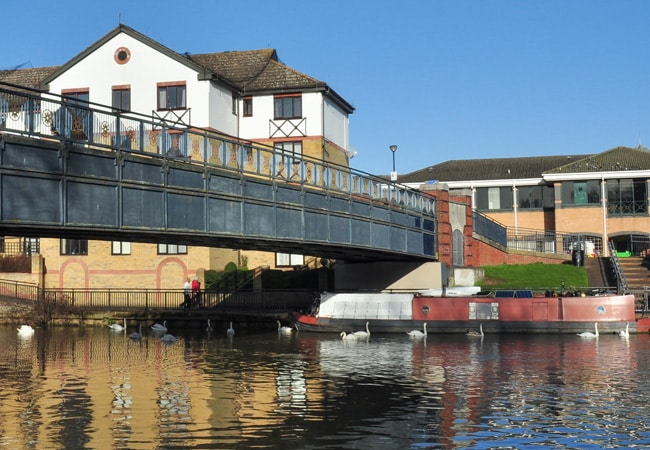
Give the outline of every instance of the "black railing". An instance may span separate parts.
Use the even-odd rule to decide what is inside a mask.
[[[620,266],[617,253],[613,242],[609,240],[608,245],[611,265],[615,279],[617,283],[617,292],[622,293],[627,292],[628,288],[627,282],[623,271]]]
[[[224,313],[241,311],[272,312],[297,310],[305,308],[311,305],[316,294],[313,290],[282,290],[246,291],[204,290],[187,308],[183,306],[184,298],[183,290],[93,289],[40,289],[32,284],[0,280],[0,297],[16,299],[32,302],[46,300],[65,307],[87,311],[105,311],[120,310],[143,311],[178,311],[207,310]]]

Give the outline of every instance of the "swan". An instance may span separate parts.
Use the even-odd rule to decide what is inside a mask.
[[[629,322],[626,322],[626,326],[624,330],[620,330],[618,331],[618,335],[621,337],[629,337]]]
[[[230,322],[230,326],[227,330],[227,336],[230,337],[234,336],[235,332],[235,331],[232,326],[232,321]]]
[[[357,336],[353,334],[348,334],[344,331],[343,330],[340,334],[340,335],[344,341],[352,340],[356,340],[357,338]]]
[[[123,324],[115,323],[109,325],[109,328],[113,331],[122,331],[126,330],[126,320],[127,319],[123,318]]]
[[[277,319],[278,328],[278,332],[285,333],[289,333],[293,332],[293,328],[286,326],[282,326],[280,321],[278,320]]]
[[[353,333],[352,334],[358,337],[364,338],[365,337],[370,337],[369,324],[369,322],[366,322],[365,327],[366,325],[366,330],[364,331],[357,331]]]
[[[29,335],[33,334],[35,330],[34,329],[32,326],[23,324],[20,328],[17,328],[18,334],[25,335]]]
[[[164,320],[162,325],[159,323],[154,323],[151,327],[152,330],[155,331],[163,332],[167,331],[166,322]]]
[[[483,337],[484,335],[484,333],[482,327],[482,323],[480,323],[479,326],[479,331],[471,330],[466,333],[467,336],[476,337]]]
[[[595,322],[594,325],[595,333],[590,332],[586,332],[578,333],[577,335],[583,338],[595,338],[599,336],[597,324],[597,322]]]
[[[211,332],[213,329],[211,325],[210,319],[207,319],[207,325],[206,330],[207,332]]]
[[[168,343],[176,341],[176,337],[170,334],[164,334],[161,339],[164,342]]]
[[[423,331],[418,330],[414,330],[407,332],[408,336],[419,338],[427,336],[427,323],[423,323]]]
[[[130,339],[135,340],[139,340],[143,337],[141,332],[142,330],[142,324],[139,324],[138,332],[134,332],[130,335]]]

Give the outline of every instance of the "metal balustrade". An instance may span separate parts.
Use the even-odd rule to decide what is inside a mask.
[[[348,167],[239,139],[186,125],[154,114],[150,117],[134,112],[117,112],[112,108],[101,104],[73,102],[57,95],[7,83],[0,82],[0,132],[84,145],[116,151],[158,156],[269,179],[276,181],[296,183],[304,187],[335,192],[382,202],[401,208],[431,216],[435,214],[435,200],[414,189]]]

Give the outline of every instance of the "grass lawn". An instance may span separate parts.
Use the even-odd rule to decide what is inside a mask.
[[[483,289],[518,289],[551,290],[559,291],[563,280],[566,288],[581,288],[588,287],[588,277],[584,267],[578,267],[568,264],[551,264],[536,263],[532,264],[512,265],[507,264],[491,266],[484,266],[484,279],[479,283]]]

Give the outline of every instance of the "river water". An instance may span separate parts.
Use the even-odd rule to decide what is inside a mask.
[[[602,335],[596,339],[584,339],[574,335],[486,335],[483,339],[459,335],[433,335],[417,340],[404,335],[373,335],[368,339],[349,344],[336,335],[238,331],[231,339],[226,336],[227,325],[217,324],[214,330],[176,330],[168,324],[177,341],[166,344],[146,326],[141,341],[131,341],[132,325],[126,333],[110,331],[107,327],[38,329],[31,338],[18,337],[15,327],[0,326],[0,449],[250,449],[375,449],[486,448],[529,449],[552,448],[650,448],[650,335]]]

